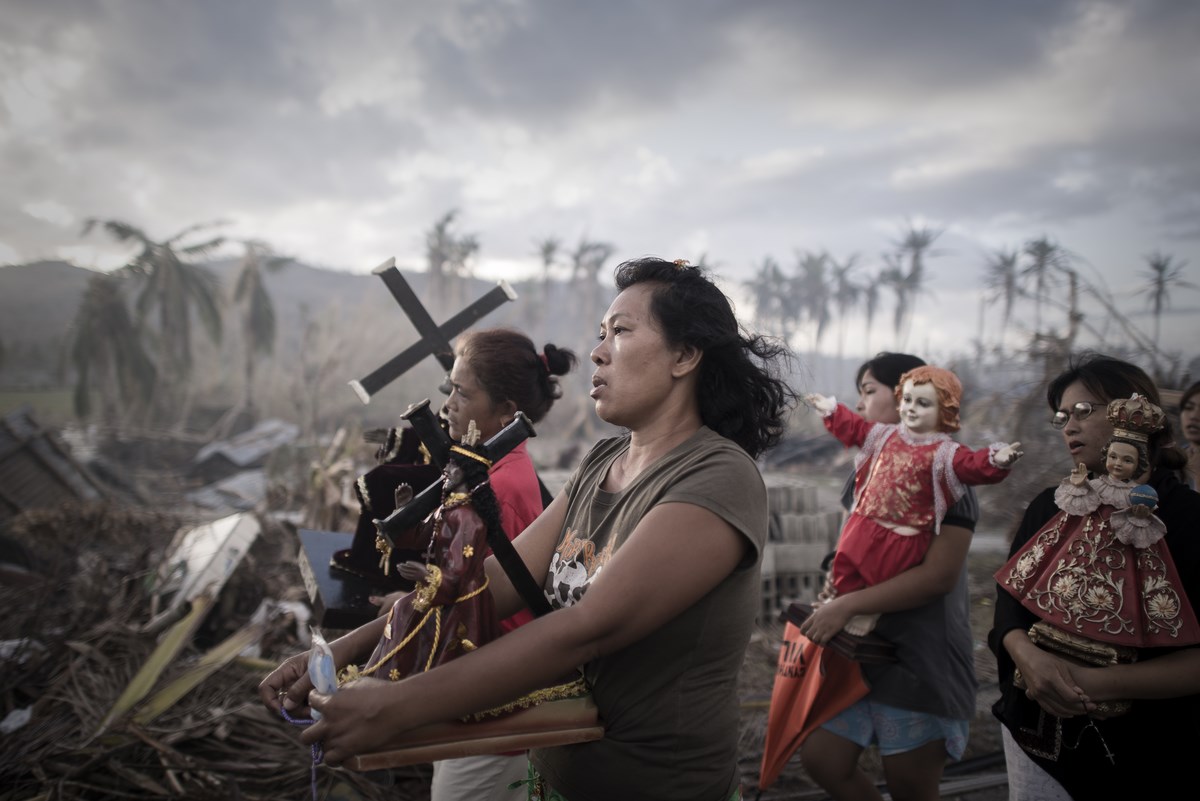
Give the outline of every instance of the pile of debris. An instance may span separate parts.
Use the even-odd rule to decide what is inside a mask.
[[[311,793],[311,753],[299,740],[300,729],[270,715],[258,700],[257,683],[281,658],[305,648],[307,616],[295,564],[293,532],[245,516],[173,537],[179,523],[168,515],[95,502],[24,513],[10,520],[6,536],[29,555],[31,563],[21,581],[0,585],[0,601],[9,612],[0,619],[0,718],[0,798],[92,799],[161,797],[271,799],[308,797]],[[396,798],[396,791],[355,773],[317,771],[321,797],[371,799]],[[178,567],[197,556],[212,556],[217,572]],[[223,564],[250,541],[225,577]],[[412,782],[428,781],[414,770]]]
[[[277,425],[222,446],[201,449],[167,441],[162,447],[180,452],[174,469],[154,468],[159,493],[121,492],[106,477],[125,475],[130,486],[146,486],[139,466],[108,454],[94,459],[67,445],[24,414],[6,418],[0,432],[0,474],[21,476],[21,482],[6,482],[0,511],[0,723],[0,800],[147,798],[231,799],[334,798],[361,800],[428,796],[428,765],[380,776],[313,769],[311,750],[300,742],[301,728],[269,714],[259,701],[257,685],[282,659],[309,647],[311,614],[298,562],[296,520],[269,510],[279,491],[254,475],[263,471],[263,460],[289,443],[295,432]],[[286,491],[289,501],[303,503],[304,487]],[[320,474],[317,463],[301,467]]]

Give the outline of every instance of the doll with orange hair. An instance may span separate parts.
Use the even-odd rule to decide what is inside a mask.
[[[947,510],[964,494],[967,486],[1001,482],[1022,454],[1018,443],[997,443],[973,451],[949,437],[958,429],[962,387],[954,372],[927,364],[903,373],[895,391],[901,419],[899,424],[870,423],[833,398],[810,393],[805,399],[823,416],[825,427],[847,447],[861,448],[855,459],[856,487],[854,501],[834,558],[826,595],[831,597],[880,583],[921,562]],[[850,634],[865,634],[873,628],[879,615],[859,615],[844,627]]]

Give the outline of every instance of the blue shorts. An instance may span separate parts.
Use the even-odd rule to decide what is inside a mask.
[[[873,744],[877,745],[881,756],[890,756],[914,750],[932,741],[943,739],[947,753],[952,760],[960,760],[967,744],[969,732],[969,721],[942,717],[886,705],[863,698],[820,727],[865,748]]]

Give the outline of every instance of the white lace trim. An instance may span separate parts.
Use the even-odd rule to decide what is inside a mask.
[[[1063,479],[1055,490],[1054,496],[1056,504],[1061,510],[1071,515],[1083,516],[1096,510],[1100,504],[1099,498],[1090,482],[1086,482],[1081,486],[1075,486],[1069,479]]]
[[[1110,505],[1118,509],[1127,509],[1130,505],[1130,493],[1135,485],[1130,482],[1119,482],[1106,475],[1090,480],[1092,485],[1097,490],[1099,503]]]
[[[1110,526],[1115,536],[1123,543],[1139,549],[1145,549],[1162,539],[1166,533],[1165,523],[1158,517],[1152,513],[1143,517],[1133,514],[1132,508],[1114,511],[1110,517]]]
[[[953,455],[961,444],[953,440],[945,432],[932,432],[928,434],[914,434],[901,424],[875,424],[869,431],[854,461],[856,475],[872,460],[877,456],[891,436],[896,435],[907,444],[916,446],[940,443],[933,460],[932,473],[935,514],[934,527],[935,534],[940,532],[941,522],[949,507],[965,494],[965,487],[953,471]],[[860,489],[856,486],[850,512],[855,510]],[[949,487],[951,496],[948,500],[943,491],[943,484]]]
[[[954,471],[953,462],[955,453],[962,445],[943,434],[945,441],[940,444],[934,457],[932,474],[935,511],[934,528],[935,534],[940,533],[940,526],[950,504],[957,501],[967,490]],[[943,484],[949,488],[951,497],[948,501],[943,492]]]

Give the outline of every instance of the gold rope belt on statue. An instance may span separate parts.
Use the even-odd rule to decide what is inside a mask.
[[[382,665],[402,650],[425,625],[431,616],[436,614],[434,640],[430,650],[430,656],[423,670],[429,670],[440,639],[440,633],[441,611],[443,607],[439,605],[431,608],[412,631],[397,645],[374,664],[357,671],[357,675],[371,675]],[[460,597],[454,599],[453,603],[457,604],[470,599],[481,593],[488,587],[490,580],[486,577],[478,588]]]

